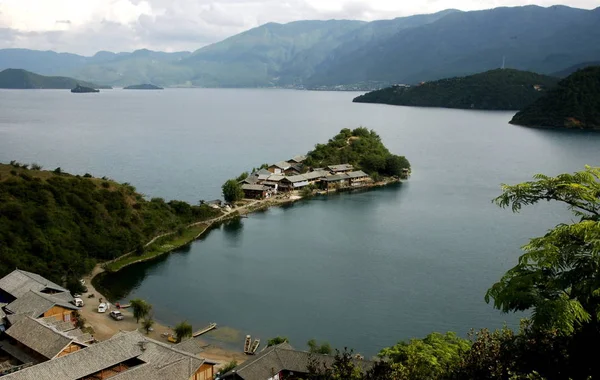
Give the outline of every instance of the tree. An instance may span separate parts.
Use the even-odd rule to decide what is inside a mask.
[[[333,350],[331,346],[328,342],[323,342],[322,344],[318,344],[316,340],[314,339],[310,339],[307,343],[309,350],[310,353],[329,355],[333,352]]]
[[[311,353],[307,367],[308,371],[308,379],[313,380],[361,380],[365,379],[365,375],[362,371],[361,367],[356,364],[352,350],[344,349],[343,353],[337,350],[333,361],[330,365],[317,355],[315,353]],[[372,377],[370,378],[381,380],[381,378],[376,378]]]
[[[280,344],[285,342],[289,342],[288,337],[278,336],[268,340],[268,342],[267,347],[268,347]]]
[[[146,316],[142,322],[142,326],[146,332],[146,334],[149,334],[150,331],[155,322],[154,321],[151,316]]]
[[[237,361],[233,360],[231,361],[221,368],[219,369],[219,373],[224,374],[230,371],[236,367],[237,367]]]
[[[234,179],[232,179],[225,182],[222,187],[222,191],[225,201],[229,202],[233,202],[241,200],[244,198],[244,193],[239,182]]]
[[[136,323],[139,323],[139,320],[148,316],[152,308],[152,306],[144,300],[140,299],[134,299],[130,301],[130,303],[133,311],[133,315],[136,319]]]
[[[406,373],[411,380],[420,380],[435,379],[448,372],[459,363],[460,357],[469,350],[470,344],[468,340],[460,338],[453,332],[449,332],[442,334],[434,332],[428,335],[423,339],[412,339],[408,342],[403,341],[391,347],[383,349],[379,354],[379,356],[399,365],[399,371]]]
[[[485,298],[488,303],[493,299],[494,307],[505,312],[531,310],[533,326],[539,329],[556,329],[565,334],[572,334],[576,329],[588,326],[597,331],[600,308],[600,277],[598,273],[600,264],[600,169],[587,166],[584,171],[552,177],[539,174],[534,177],[535,181],[527,182],[511,186],[502,185],[503,193],[494,201],[501,207],[511,207],[514,212],[518,212],[523,206],[532,205],[542,201],[556,201],[566,204],[579,221],[569,224],[560,224],[549,231],[545,236],[532,239],[523,249],[525,253],[518,259],[518,264],[507,272],[498,283],[494,284],[488,291]]]
[[[187,322],[188,321],[184,321],[177,324],[174,328],[174,330],[176,337],[178,343],[182,341],[182,339],[188,337],[192,337],[193,331],[192,325]]]

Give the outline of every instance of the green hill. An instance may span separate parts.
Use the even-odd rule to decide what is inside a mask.
[[[42,76],[22,69],[7,69],[0,72],[0,88],[9,89],[72,89],[79,85],[96,89],[101,88],[111,88],[106,86],[99,86],[95,84],[82,81],[67,77]]]
[[[578,71],[559,82],[557,86],[551,90],[544,96],[515,115],[509,123],[526,126],[538,127],[600,130],[600,66],[593,66]]]
[[[325,167],[330,165],[345,164],[351,164],[356,168],[375,176],[379,175],[398,176],[402,175],[402,169],[410,169],[410,162],[403,156],[398,156],[389,152],[382,142],[380,136],[374,131],[362,127],[351,130],[346,128],[341,130],[339,134],[329,140],[327,144],[317,144],[313,150],[307,153],[307,158],[304,163],[311,167]]]
[[[559,79],[534,73],[510,69],[498,69],[465,77],[459,77],[439,80],[409,87],[395,86],[371,92],[355,98],[353,102],[366,103],[379,103],[395,105],[490,110],[519,110],[540,98],[548,89],[556,85]]]
[[[205,206],[192,206],[184,202],[176,201],[166,202],[159,198],[147,201],[129,184],[120,184],[107,179],[93,178],[87,174],[82,177],[62,173],[59,168],[52,172],[25,168],[20,164],[12,161],[11,165],[0,164],[0,276],[4,276],[16,267],[38,273],[60,284],[64,278],[78,278],[91,270],[97,261],[106,261],[136,249],[158,234],[175,230],[186,224],[216,216],[221,211]]]

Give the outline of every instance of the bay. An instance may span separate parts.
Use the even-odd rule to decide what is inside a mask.
[[[247,332],[263,339],[284,334],[300,349],[309,338],[329,341],[336,347],[350,347],[369,355],[401,339],[423,336],[432,331],[454,330],[463,335],[471,328],[514,326],[520,316],[501,314],[483,301],[484,291],[517,261],[520,246],[559,222],[572,219],[563,207],[544,203],[516,214],[497,208],[490,200],[500,193],[500,184],[526,181],[535,173],[558,174],[582,169],[585,164],[598,165],[599,134],[529,129],[507,124],[513,113],[399,107],[350,103],[356,93],[246,90],[170,89],[156,92],[114,90],[77,96],[66,91],[0,91],[0,161],[38,162],[48,169],[58,168],[77,174],[90,173],[133,184],[143,194],[192,202],[220,197],[220,185],[227,179],[264,162],[274,162],[308,151],[316,142],[325,142],[342,128],[368,127],[376,130],[393,153],[406,155],[414,167],[411,179],[401,185],[375,191],[318,198],[287,207],[275,208],[218,228],[185,249],[151,263],[133,266],[103,280],[114,301],[142,297],[154,304],[155,318],[171,325],[185,318],[198,327],[213,321],[224,327],[213,337],[236,345]]]

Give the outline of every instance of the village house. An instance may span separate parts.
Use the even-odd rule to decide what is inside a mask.
[[[360,186],[364,185],[366,181],[371,181],[371,180],[370,176],[362,171],[358,170],[360,171],[355,171],[347,173],[348,178],[350,186]]]
[[[338,174],[347,173],[353,171],[354,169],[353,165],[349,164],[342,164],[338,165],[331,165],[327,167],[327,171],[328,170],[333,174]]]
[[[51,317],[60,321],[74,321],[73,312],[81,309],[66,299],[72,299],[69,293],[69,297],[64,296],[59,293],[52,295],[47,294],[32,290],[29,291],[4,307],[8,320],[12,323],[11,319],[13,315],[26,315],[34,318],[47,317]]]
[[[302,175],[305,177],[309,184],[314,184],[320,182],[322,178],[326,178],[329,173],[326,171],[321,171],[323,170],[318,171],[314,171],[308,172]]]
[[[266,197],[268,192],[270,188],[261,184],[243,184],[241,187],[244,193],[244,198],[253,199],[262,199]]]
[[[306,159],[307,157],[304,155],[298,155],[288,160],[289,163],[294,164],[299,164],[303,163]]]
[[[269,347],[259,354],[238,366],[232,370],[220,376],[220,379],[227,380],[271,380],[296,379],[305,378],[309,371],[309,366],[316,361],[320,366],[325,365],[331,367],[334,361],[334,356],[329,355],[313,354],[308,352],[295,350],[287,343],[283,343],[278,345]],[[353,364],[363,372],[367,371],[373,366],[374,362],[354,359]]]
[[[349,178],[347,174],[338,174],[334,175],[328,176],[322,179],[322,188],[329,190],[336,189],[347,186],[349,183]]]
[[[14,270],[14,271],[0,279],[0,302],[9,303],[32,290],[46,294],[59,296],[68,302],[73,301],[69,291],[63,287],[52,282],[37,274],[17,269]]]
[[[285,161],[281,161],[269,166],[267,170],[272,173],[275,174],[284,174],[286,170],[290,168],[291,164]]]
[[[302,188],[309,185],[309,181],[307,179],[304,175],[296,175],[294,176],[290,176],[284,177],[281,181],[281,187],[284,189],[290,190],[290,191]]]
[[[295,163],[291,163],[291,166],[283,172],[287,175],[297,175],[301,174],[304,170],[304,166],[301,164]]]
[[[43,362],[75,352],[88,346],[86,339],[88,342],[92,339],[87,339],[85,334],[77,334],[69,335],[68,332],[63,332],[39,319],[21,315],[5,332],[9,339],[0,343],[0,349],[4,351],[24,364],[35,364]],[[76,330],[73,326],[72,331]]]
[[[208,380],[213,379],[215,362],[204,359],[192,353],[179,349],[185,347],[179,345],[173,346],[147,338],[136,330],[132,332],[121,332],[107,340],[76,351],[72,353],[29,367],[3,377],[3,380],[101,380],[110,378],[112,380],[130,380],[134,379],[155,380],[167,379],[172,380]]]

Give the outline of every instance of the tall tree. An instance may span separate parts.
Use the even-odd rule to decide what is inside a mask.
[[[540,329],[555,329],[566,334],[573,333],[576,329],[586,325],[594,326],[597,331],[600,309],[600,168],[586,166],[585,170],[571,174],[563,174],[553,177],[539,174],[534,177],[535,181],[527,182],[511,186],[503,184],[503,194],[494,200],[500,207],[511,207],[513,212],[517,212],[524,206],[535,204],[541,201],[557,201],[565,204],[579,220],[570,224],[559,224],[542,237],[535,238],[523,247],[524,253],[519,259],[518,264],[507,272],[500,281],[492,286],[486,294],[486,302],[492,300],[495,307],[505,312],[531,310],[533,326]]]
[[[238,201],[243,199],[244,193],[238,181],[234,179],[227,180],[222,186],[222,191],[225,201],[229,202],[233,202]]]
[[[139,320],[148,316],[152,308],[152,306],[144,300],[142,299],[134,299],[129,302],[133,311],[133,315],[136,319],[136,323],[139,323]]]
[[[187,322],[188,321],[183,321],[178,324],[174,327],[174,331],[175,333],[177,342],[181,342],[183,338],[190,337],[192,337],[193,331],[192,325]]]

